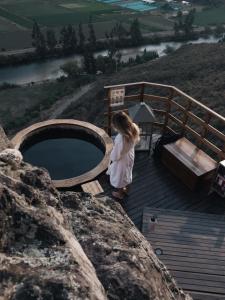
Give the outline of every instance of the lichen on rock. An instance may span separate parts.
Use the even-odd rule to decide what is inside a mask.
[[[71,225],[75,234],[88,257],[94,265],[98,276],[106,291],[109,299],[127,299],[131,300],[144,299],[148,300],[165,299],[191,299],[188,295],[184,294],[177,286],[173,278],[164,265],[159,260],[154,253],[150,245],[136,228],[124,211],[120,204],[107,197],[91,197],[91,195],[84,193],[80,194],[69,192],[61,194],[61,201],[66,204],[66,208],[71,214]],[[71,206],[66,202],[69,197]]]
[[[10,160],[0,159],[0,299],[21,300],[51,300],[88,299],[92,300],[114,299],[147,300],[191,299],[180,291],[174,280],[161,262],[156,257],[149,244],[135,227],[119,204],[107,197],[92,197],[88,194],[71,192],[60,192],[55,189],[49,175],[45,170],[34,167],[19,160],[12,164],[13,156]],[[7,141],[4,148],[8,148]]]
[[[1,152],[0,153],[0,160],[6,163],[14,166],[19,165],[22,161],[23,157],[20,151],[16,149],[7,148]]]

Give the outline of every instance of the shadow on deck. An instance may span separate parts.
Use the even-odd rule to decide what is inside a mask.
[[[190,190],[178,179],[160,162],[156,162],[153,158],[148,156],[147,153],[142,152],[136,153],[135,163],[133,173],[133,181],[130,192],[130,195],[123,200],[122,205],[130,218],[132,220],[139,230],[141,231],[143,210],[146,206],[165,209],[200,212],[204,213],[221,214],[225,214],[225,201],[215,193],[208,195],[203,192],[194,192]],[[102,185],[107,194],[111,192],[109,185],[106,181],[100,180]]]
[[[160,162],[155,161],[144,152],[136,154],[133,175],[133,181],[129,196],[124,199],[121,203],[124,209],[139,230],[143,229],[142,224],[144,211],[158,209],[164,211],[165,215],[177,210],[177,214],[193,216],[197,213],[202,213],[204,220],[212,218],[217,219],[216,215],[220,215],[225,213],[225,200],[214,193],[209,195],[202,191],[196,192],[191,191],[178,179]],[[171,224],[161,229],[163,231],[161,236],[149,234],[148,230],[143,233],[154,249],[159,246],[165,248],[165,243],[170,245],[176,253],[172,253],[172,260],[179,258],[178,266],[173,266],[167,256],[163,255],[159,257],[166,265],[182,288],[190,293],[195,300],[225,299],[225,290],[223,287],[225,283],[225,278],[222,273],[218,274],[214,272],[217,268],[212,260],[212,255],[211,251],[215,250],[209,239],[207,242],[209,246],[208,249],[204,243],[208,235],[204,236],[208,229],[207,221],[203,224],[205,227],[204,234],[199,233],[203,225],[198,221],[196,227],[199,234],[188,232],[188,239],[184,241],[186,246],[182,245],[184,237],[180,229],[175,217]],[[221,252],[225,249],[224,234],[221,237],[223,246],[215,252],[217,264],[224,270],[225,266],[224,256]],[[102,178],[100,181],[106,193],[111,193],[111,189],[107,180]],[[176,231],[176,236],[180,239],[176,245],[174,243],[174,227]],[[201,257],[201,269],[203,264],[204,270],[199,272],[199,257]],[[190,264],[195,265],[195,269],[188,270]],[[200,256],[196,257],[194,252],[198,252]],[[212,270],[208,267],[213,263]],[[196,243],[201,246],[196,248]],[[145,224],[146,215],[144,215]],[[218,219],[224,217],[220,216]],[[173,229],[171,232],[170,227]],[[225,218],[223,222],[225,224]]]
[[[187,227],[186,240],[178,221],[176,216],[171,223],[161,229],[161,235],[153,234],[144,229],[143,233],[154,249],[160,246],[166,251],[165,244],[170,246],[171,252],[168,260],[168,255],[160,255],[159,259],[164,262],[181,287],[192,295],[195,300],[217,300],[225,299],[225,276],[221,273],[217,274],[216,270],[219,268],[225,271],[225,257],[223,253],[225,248],[224,233],[220,236],[220,246],[216,246],[211,243],[213,238],[208,236],[209,225],[206,220],[204,224],[197,221],[194,232],[191,224],[191,232]],[[223,218],[223,223],[225,227],[225,220],[221,215],[225,213],[225,200],[214,193],[208,195],[202,191],[196,192],[191,191],[178,179],[160,162],[156,162],[153,158],[148,156],[147,153],[139,152],[136,155],[133,173],[133,181],[129,196],[120,202],[130,218],[139,230],[146,228],[145,223],[149,220],[147,212],[156,209],[163,211],[166,216],[172,212],[186,218],[186,213],[191,218],[195,218],[196,213],[201,213],[204,220],[212,218],[217,219]],[[102,178],[100,181],[106,193],[111,193],[111,189],[107,180]],[[174,228],[176,231],[176,237],[180,240],[175,244],[174,238]],[[176,261],[175,266],[171,262],[171,258]],[[196,267],[190,269],[189,264]],[[212,261],[212,253],[215,254]],[[220,214],[220,218],[215,216]],[[217,262],[218,267],[214,264]],[[203,233],[200,232],[204,228]],[[144,219],[144,226],[142,223]],[[145,214],[143,219],[144,210]]]

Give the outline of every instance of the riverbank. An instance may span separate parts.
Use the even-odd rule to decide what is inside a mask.
[[[40,55],[36,53],[35,48],[20,49],[8,51],[4,51],[0,52],[0,67],[11,66],[17,66],[30,63],[37,62],[42,62],[46,60],[46,59],[65,58],[71,55],[83,55],[83,52],[79,48],[73,53],[65,54],[60,46],[59,46],[54,49],[54,51],[48,52],[44,55]],[[175,36],[173,31],[167,31],[143,34],[143,38],[138,44],[134,44],[131,38],[124,38],[120,40],[116,38],[114,40],[115,46],[118,50],[150,44],[155,45],[165,42],[186,42],[190,40],[196,40],[201,37],[205,37],[206,35],[205,31],[201,28],[196,28],[192,34],[188,36],[182,35]],[[95,52],[107,51],[109,47],[107,39],[103,38],[97,40],[95,48]]]
[[[58,78],[64,74],[60,68],[64,64],[68,62],[76,61],[78,65],[82,64],[82,55],[72,55],[67,57],[61,58],[49,59],[42,62],[35,63],[24,65],[11,67],[1,68],[0,71],[0,84],[7,82],[13,84],[32,84],[37,82],[41,82],[47,80],[53,80]],[[130,59],[135,59],[137,55],[142,56],[145,48],[148,51],[154,51],[158,53],[159,57],[166,55],[166,51],[168,47],[173,50],[177,49],[184,43],[180,42],[163,42],[165,43],[153,44],[146,44],[141,46],[121,49],[120,51],[121,55],[121,61],[126,62]],[[212,36],[207,37],[206,39],[202,38],[195,40],[188,41],[188,43],[217,43],[219,39]],[[96,53],[95,52],[95,57],[99,55],[106,56],[108,52],[106,51],[101,51]]]
[[[175,86],[222,115],[225,115],[224,102],[225,104],[224,87],[225,70],[223,62],[225,61],[225,44],[202,44],[200,45],[187,45],[168,55],[156,60],[143,64],[132,67],[128,67],[123,70],[111,75],[102,75],[90,78],[90,82],[96,80],[93,87],[75,101],[73,101],[64,109],[57,113],[57,118],[72,118],[90,122],[103,127],[104,123],[103,117],[105,109],[104,100],[104,85],[143,81],[148,81],[171,85]],[[8,133],[13,134],[22,128],[28,126],[29,124],[50,118],[54,109],[61,106],[68,99],[72,98],[82,90],[77,87],[78,81],[66,79],[64,81],[58,80],[41,84],[22,87],[17,87],[0,91],[0,123],[4,125]],[[222,130],[221,124],[215,124],[216,128]]]

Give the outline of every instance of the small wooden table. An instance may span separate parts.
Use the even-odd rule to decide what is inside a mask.
[[[213,174],[216,169],[217,165],[216,161],[210,157],[203,151],[193,144],[188,140],[184,137],[171,144],[163,145],[162,162],[169,168],[171,172],[179,178],[193,191],[201,181],[208,181],[212,178]]]
[[[94,196],[98,194],[102,193],[105,191],[102,188],[102,187],[98,181],[99,180],[96,180],[89,182],[81,185],[82,189],[84,192],[92,194]]]

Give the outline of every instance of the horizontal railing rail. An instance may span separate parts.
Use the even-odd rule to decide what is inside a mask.
[[[125,105],[120,107],[116,107],[116,110],[126,110],[128,105],[137,102],[145,101],[146,102],[155,103],[154,107],[151,105],[153,111],[160,120],[155,122],[153,126],[158,126],[162,132],[162,134],[166,131],[170,131],[186,135],[193,139],[196,146],[205,150],[211,156],[219,161],[225,159],[225,134],[221,128],[225,129],[225,118],[205,105],[195,99],[174,86],[148,82],[137,82],[133,83],[129,83],[116,85],[109,85],[104,87],[107,97],[103,100],[107,101],[108,107],[105,115],[107,115],[108,121],[106,128],[109,134],[111,135],[111,118],[113,113],[115,112],[113,107],[111,107],[111,90],[124,88],[126,91],[124,98]],[[150,94],[149,89],[153,89]],[[219,124],[219,128],[215,127]]]

